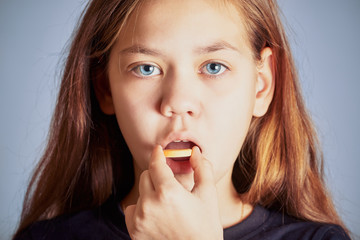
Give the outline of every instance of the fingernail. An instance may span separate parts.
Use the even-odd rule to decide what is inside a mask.
[[[197,154],[201,154],[200,148],[198,146],[194,146],[192,149],[193,153],[196,152]]]

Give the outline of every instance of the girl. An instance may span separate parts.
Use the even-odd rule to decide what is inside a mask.
[[[269,0],[199,0],[195,1],[137,0],[94,0],[89,3],[73,41],[66,65],[51,129],[47,148],[33,176],[25,199],[21,222],[14,239],[242,239],[349,239],[326,191],[322,177],[322,160],[312,125],[301,98],[296,72],[283,28],[280,22],[276,2]]]

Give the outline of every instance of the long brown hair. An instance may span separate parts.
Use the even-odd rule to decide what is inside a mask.
[[[278,6],[276,1],[266,0],[239,0],[241,1],[230,1],[237,6],[243,17],[251,46],[256,60],[260,61],[260,52],[265,47],[270,47],[273,52],[275,71],[275,88],[274,97],[266,115],[260,118],[253,119],[248,133],[233,172],[233,181],[238,191],[242,193],[250,203],[258,203],[266,207],[274,207],[300,219],[321,222],[332,223],[344,226],[336,211],[331,198],[326,190],[323,175],[323,157],[316,133],[309,115],[304,105],[297,73],[284,29],[280,19]]]
[[[100,78],[103,84],[107,84],[106,70],[110,51],[128,17],[139,4],[140,0],[92,0],[83,12],[79,26],[75,33],[64,70],[62,81],[51,125],[46,149],[33,174],[25,197],[21,219],[17,234],[36,221],[78,211],[100,205],[111,196],[119,200],[127,195],[134,183],[134,175],[131,155],[122,136],[114,116],[109,116],[102,113],[96,99],[92,83]],[[272,48],[274,58],[276,85],[274,97],[267,114],[260,118],[254,118],[233,172],[233,182],[238,191],[252,204],[260,204],[266,207],[275,207],[293,216],[301,219],[342,225],[324,185],[322,167],[322,157],[311,121],[303,103],[298,84],[298,79],[284,30],[281,23],[275,0],[230,0],[238,8],[245,22],[250,44],[254,54],[254,59],[259,60],[261,50],[267,46]]]

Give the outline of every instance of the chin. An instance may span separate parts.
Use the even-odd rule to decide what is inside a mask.
[[[193,189],[194,185],[194,178],[193,173],[190,173],[186,174],[175,174],[175,177],[177,180],[186,190],[191,191]]]

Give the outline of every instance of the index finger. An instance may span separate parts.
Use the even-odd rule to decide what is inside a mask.
[[[149,171],[155,190],[157,190],[161,187],[167,184],[172,184],[175,180],[174,175],[170,167],[166,164],[166,159],[161,146],[156,146],[151,156],[151,159],[149,165]]]

